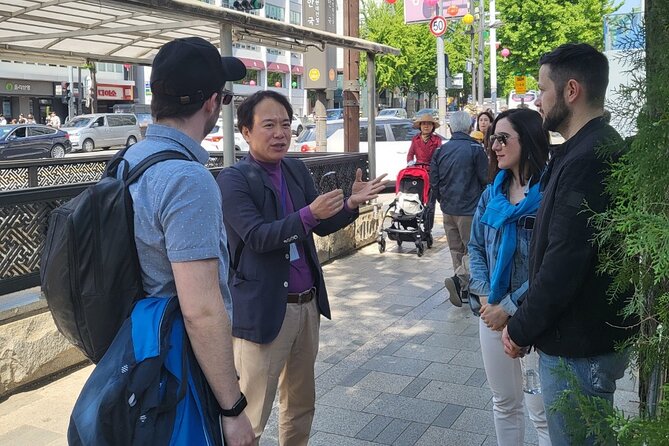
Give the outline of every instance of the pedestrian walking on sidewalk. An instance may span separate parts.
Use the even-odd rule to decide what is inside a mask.
[[[443,223],[453,264],[454,276],[445,279],[445,285],[449,293],[449,299],[452,304],[459,307],[468,300],[469,275],[468,271],[467,246],[469,242],[472,219],[481,194],[487,183],[488,159],[484,149],[478,142],[469,136],[472,125],[471,115],[464,111],[459,111],[452,114],[449,124],[452,136],[435,154],[432,160],[430,170],[430,183],[433,193],[439,202],[443,215]]]
[[[226,304],[231,310],[231,298],[227,283],[229,261],[219,191],[211,174],[204,166],[210,154],[199,144],[216,124],[222,104],[229,104],[232,97],[224,88],[226,82],[241,79],[247,74],[243,62],[233,57],[222,57],[216,47],[198,36],[174,40],[164,45],[153,60],[151,78],[153,124],[149,125],[145,139],[129,148],[124,157],[131,168],[154,153],[169,150],[184,154],[191,160],[167,160],[152,166],[130,187],[135,215],[134,228],[145,293],[150,296],[178,296],[186,331],[196,358],[223,412],[221,418],[223,434],[228,445],[252,445],[254,440],[250,423],[243,409],[245,398],[240,392],[234,365],[230,324]]]
[[[535,103],[543,117],[545,130],[559,132],[567,141],[555,150],[541,181],[542,202],[537,213],[530,252],[529,273],[529,290],[525,299],[504,329],[503,340],[506,353],[513,358],[521,355],[525,347],[535,345],[539,351],[541,383],[552,445],[557,446],[576,444],[594,444],[595,438],[571,439],[563,414],[550,409],[568,385],[565,373],[554,373],[559,364],[566,365],[576,377],[580,389],[586,396],[599,397],[612,404],[617,379],[622,378],[629,358],[626,351],[616,351],[616,346],[635,334],[635,321],[622,316],[622,310],[632,291],[620,290],[613,300],[608,292],[612,283],[611,276],[598,270],[598,250],[590,217],[607,209],[610,199],[605,190],[605,181],[611,161],[618,157],[611,149],[612,144],[619,147],[621,136],[602,118],[609,73],[607,57],[588,44],[565,44],[540,58],[539,83],[540,94]]]
[[[469,299],[473,310],[476,302],[480,302],[479,337],[487,380],[493,394],[493,412],[498,446],[515,446],[524,444],[525,424],[524,405],[527,409],[538,434],[540,446],[549,446],[550,442],[542,395],[523,393],[520,360],[505,356],[501,337],[502,330],[515,313],[528,290],[528,252],[536,213],[541,199],[539,180],[548,160],[548,133],[542,129],[542,118],[536,111],[525,109],[513,109],[502,113],[492,122],[491,147],[491,165],[494,182],[486,188],[482,195],[473,218],[471,236],[468,248],[471,274]]]
[[[440,124],[431,114],[427,113],[417,116],[414,122],[413,127],[421,131],[413,137],[411,143],[407,156],[407,163],[414,162],[420,164],[427,164],[429,165],[435,152],[441,146],[441,138],[434,133]]]
[[[358,206],[374,198],[385,186],[382,176],[367,182],[361,182],[362,173],[359,168],[349,198],[339,189],[319,195],[308,169],[300,159],[285,157],[291,142],[292,106],[285,96],[269,90],[255,93],[246,99],[237,109],[238,128],[249,145],[249,155],[234,166],[223,170],[217,179],[222,194],[224,219],[232,258],[230,282],[233,305],[233,328],[235,360],[242,390],[248,397],[247,411],[258,442],[270,415],[277,388],[280,396],[279,411],[279,444],[283,446],[307,446],[315,409],[315,382],[314,367],[319,345],[320,315],[331,318],[327,293],[313,238],[314,233],[323,236],[333,233],[354,221],[358,216]]]

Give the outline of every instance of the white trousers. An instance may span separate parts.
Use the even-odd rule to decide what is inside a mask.
[[[524,404],[527,405],[529,416],[538,433],[540,446],[551,446],[542,395],[540,394],[533,395],[522,392],[522,380],[520,363],[519,359],[511,359],[504,352],[501,337],[501,331],[494,331],[488,328],[483,321],[479,319],[479,334],[484,366],[488,382],[493,394],[493,412],[497,441],[499,446],[516,446],[524,444],[525,425]]]

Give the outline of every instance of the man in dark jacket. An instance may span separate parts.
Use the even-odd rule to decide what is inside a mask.
[[[608,83],[608,61],[603,54],[587,44],[565,44],[540,59],[539,83],[540,97],[535,101],[544,119],[544,128],[559,132],[567,141],[556,150],[542,179],[543,200],[537,216],[530,248],[530,286],[526,299],[504,329],[503,340],[506,353],[513,357],[521,356],[525,347],[534,345],[540,352],[540,372],[551,440],[554,446],[573,444],[561,414],[549,409],[567,386],[566,379],[553,371],[562,362],[575,374],[583,393],[603,398],[612,403],[617,379],[623,376],[628,360],[627,352],[616,352],[616,345],[634,335],[633,322],[620,316],[627,297],[624,293],[611,300],[608,292],[612,277],[597,272],[597,248],[593,243],[594,230],[589,220],[593,212],[602,212],[610,204],[603,185],[612,151],[599,150],[620,144],[620,135],[602,119],[605,94]]]
[[[453,136],[434,154],[430,167],[430,181],[432,190],[440,204],[443,215],[443,223],[453,264],[454,276],[444,279],[451,303],[459,307],[468,300],[469,275],[466,258],[473,216],[481,194],[487,183],[487,157],[482,146],[468,135],[472,125],[471,116],[465,111],[452,113],[449,124]]]
[[[384,187],[383,176],[366,183],[361,181],[362,172],[358,169],[350,197],[345,197],[341,188],[319,195],[308,169],[301,160],[285,157],[290,144],[292,108],[286,97],[272,91],[261,91],[250,96],[237,108],[238,128],[248,143],[250,154],[236,165],[223,170],[216,179],[221,189],[225,224],[232,258],[230,284],[233,306],[232,327],[235,361],[242,389],[248,400],[247,412],[258,442],[269,418],[276,392],[279,387],[279,444],[283,446],[306,446],[315,409],[315,384],[314,365],[318,350],[320,315],[330,318],[328,297],[314,242],[313,233],[323,236],[333,233],[354,221],[358,216],[358,205],[376,197]]]

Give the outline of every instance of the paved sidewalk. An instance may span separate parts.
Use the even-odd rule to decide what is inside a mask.
[[[317,405],[310,446],[418,445],[496,445],[490,389],[488,389],[479,347],[477,320],[468,309],[451,307],[443,287],[443,278],[452,274],[452,265],[439,217],[436,218],[434,247],[418,258],[412,243],[399,248],[391,241],[385,254],[380,254],[375,244],[326,265],[324,269],[333,311],[333,321],[322,319],[319,357],[316,364],[317,380]],[[16,394],[0,404],[0,445],[65,445],[69,414],[79,391],[93,367],[89,366],[33,391]],[[619,380],[616,404],[632,413],[637,399],[632,379]],[[276,409],[260,445],[277,445]],[[537,444],[537,435],[526,418],[526,444]]]

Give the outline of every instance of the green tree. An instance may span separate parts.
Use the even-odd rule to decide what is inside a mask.
[[[517,74],[524,74],[537,78],[538,74],[538,59],[545,53],[564,43],[573,42],[581,42],[588,43],[601,50],[603,45],[603,16],[617,10],[613,0],[497,0],[496,7],[504,26],[499,29],[498,38],[501,43],[500,48],[510,48],[511,54],[507,60],[498,59],[498,84],[504,95],[513,87],[513,77]]]

